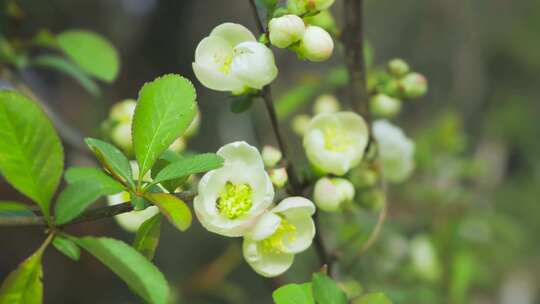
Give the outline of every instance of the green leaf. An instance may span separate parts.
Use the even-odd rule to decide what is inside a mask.
[[[231,112],[236,113],[242,113],[250,109],[253,103],[254,96],[250,95],[242,95],[240,96],[235,96],[232,101],[230,107]]]
[[[71,77],[77,81],[83,88],[91,94],[95,96],[99,96],[101,92],[99,87],[94,80],[93,80],[82,70],[77,66],[61,57],[53,55],[42,55],[34,59],[31,63],[35,66],[52,69],[59,71]]]
[[[71,167],[66,171],[65,176],[65,180],[70,184],[72,184],[83,181],[91,181],[100,184],[103,188],[117,193],[125,190],[123,185],[111,177],[101,170],[97,168],[91,167]]]
[[[18,202],[10,201],[0,201],[0,216],[33,216],[34,214],[29,208],[27,205]]]
[[[139,228],[133,244],[133,247],[149,260],[152,260],[159,242],[160,235],[161,219],[161,214],[156,214],[156,215],[145,221]]]
[[[184,159],[179,154],[171,150],[166,150],[158,159],[154,164],[151,169],[151,176],[154,180],[161,170],[169,165],[169,164]],[[186,177],[164,181],[159,184],[164,187],[168,192],[172,193],[179,187],[186,182],[188,177]]]
[[[222,166],[224,161],[222,157],[212,153],[206,153],[187,157],[186,157],[169,164],[158,173],[153,182],[154,184],[169,180],[181,178],[188,175],[206,172],[210,170],[218,168]]]
[[[159,208],[162,214],[164,214],[171,223],[180,230],[183,231],[187,230],[191,224],[192,220],[192,216],[191,211],[184,201],[171,194],[163,193],[146,193],[145,197]]]
[[[103,141],[97,139],[91,138],[86,138],[85,141],[90,148],[104,167],[108,171],[118,180],[126,181],[130,186],[134,187],[133,179],[133,175],[129,161],[123,153],[118,149],[112,145]]]
[[[274,291],[272,295],[275,304],[315,304],[313,297],[312,290],[312,283],[305,283],[303,284],[288,284],[281,287]]]
[[[392,300],[391,302],[384,294],[379,292],[380,293],[370,293],[361,297],[360,299],[354,301],[354,304],[392,304]]]
[[[82,180],[68,185],[59,195],[55,209],[55,223],[59,225],[67,223],[80,215],[83,211],[100,197],[104,195],[110,195],[118,193],[123,190],[118,191],[118,187],[112,187],[107,184],[102,184],[97,181],[87,180]]]
[[[347,304],[347,299],[346,294],[340,289],[336,282],[326,275],[322,273],[313,273],[313,279],[312,284],[314,298],[317,304]]]
[[[42,270],[41,259],[44,251],[50,242],[52,236],[49,236],[47,239],[34,254],[21,263],[18,268],[9,274],[0,287],[0,304],[37,304],[42,303],[43,287],[41,279],[43,274]]]
[[[90,253],[99,260],[121,278],[130,288],[134,292],[146,301],[155,304],[163,304],[168,302],[169,291],[169,287],[165,278],[158,268],[132,247],[118,240],[107,238],[84,237],[74,240],[78,245]]]
[[[98,79],[108,82],[112,82],[117,77],[119,69],[119,57],[117,52],[110,42],[105,39],[101,36],[93,32],[82,30],[71,30],[60,33],[57,37],[58,47],[84,71]]]
[[[17,92],[2,90],[0,94],[0,171],[7,181],[17,189],[37,203],[47,218],[49,214],[49,204],[52,197],[57,188],[63,169],[64,155],[60,140],[50,121],[40,108],[31,100]]]
[[[58,250],[71,259],[75,261],[78,261],[80,257],[80,248],[71,240],[60,235],[57,235],[53,240],[53,246]]]
[[[139,93],[139,98],[133,120],[133,144],[136,158],[140,166],[139,180],[145,175],[164,150],[168,148],[174,140],[183,134],[195,116],[196,110],[196,105],[195,101],[196,95],[195,90],[190,81],[178,75],[168,74],[144,85]]]

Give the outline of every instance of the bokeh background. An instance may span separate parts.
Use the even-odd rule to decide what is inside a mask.
[[[437,0],[366,0],[365,19],[366,35],[374,51],[374,66],[400,56],[429,79],[429,93],[422,99],[405,105],[397,121],[416,142],[417,169],[412,179],[402,185],[390,187],[388,220],[377,244],[355,264],[344,269],[348,275],[340,278],[350,290],[383,291],[400,304],[465,303],[540,304],[540,101],[540,2],[536,0]],[[73,80],[55,72],[33,69],[24,70],[24,78],[38,95],[70,126],[86,136],[99,136],[99,125],[105,119],[112,104],[126,98],[134,98],[143,83],[165,73],[178,73],[191,79],[196,84],[202,119],[200,134],[189,142],[189,150],[214,151],[225,143],[241,139],[258,146],[275,143],[262,103],[256,102],[251,111],[240,114],[231,113],[229,96],[203,88],[194,77],[191,66],[196,45],[215,26],[224,22],[237,22],[257,31],[247,0],[51,0],[47,1],[21,0],[19,4],[25,14],[16,31],[23,35],[30,35],[43,27],[56,33],[71,28],[89,29],[104,35],[116,46],[121,56],[120,77],[111,85],[103,85],[101,97],[90,96]],[[208,233],[197,223],[187,233],[180,233],[169,225],[163,225],[162,238],[154,261],[178,291],[178,302],[189,303],[271,303],[271,292],[276,283],[258,276],[243,262],[239,253],[240,242]],[[45,303],[136,303],[140,302],[113,273],[86,254],[79,263],[72,262],[51,248],[44,258]],[[273,88],[278,99],[295,86],[316,81],[344,62],[339,46],[330,61],[316,64],[298,61],[295,55],[279,49],[275,53],[280,72]],[[45,234],[37,228],[0,228],[0,279],[4,277],[38,246]],[[332,245],[359,248],[375,222],[377,212],[364,208],[357,213],[349,214],[346,226],[335,216],[324,216],[323,223]],[[70,227],[72,234],[107,235],[131,242],[134,236],[120,229],[111,218]],[[305,282],[317,268],[317,258],[312,249],[298,256],[294,267],[281,278],[282,282]],[[296,161],[304,162],[299,138],[290,130],[289,117],[282,118]],[[24,200],[5,181],[0,181],[0,198]],[[67,149],[67,165],[92,163],[84,155]],[[411,256],[420,240],[428,240],[435,250],[435,256],[421,248],[419,258]],[[339,24],[342,13],[341,0],[332,9]],[[306,104],[295,113],[310,113],[310,104]]]

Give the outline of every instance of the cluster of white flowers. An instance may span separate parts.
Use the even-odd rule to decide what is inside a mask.
[[[301,197],[288,197],[274,207],[274,188],[270,177],[265,170],[264,163],[260,153],[256,148],[244,142],[234,142],[224,146],[216,153],[225,159],[223,167],[207,172],[200,181],[198,187],[198,194],[194,200],[194,207],[196,215],[202,225],[208,230],[214,233],[230,237],[244,237],[243,251],[246,260],[256,272],[264,276],[270,277],[279,275],[284,272],[291,266],[295,254],[305,250],[309,247],[315,234],[315,227],[311,217],[315,211],[315,207],[311,201]]]
[[[137,102],[132,99],[126,99],[112,106],[109,116],[104,125],[111,138],[112,142],[128,154],[131,154],[133,149],[132,142],[132,131],[131,127],[134,113]],[[197,114],[183,135],[174,141],[169,148],[170,149],[176,152],[180,152],[184,150],[186,146],[186,141],[197,133],[200,123],[200,112],[197,110]]]

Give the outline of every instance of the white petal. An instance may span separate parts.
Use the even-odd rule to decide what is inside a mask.
[[[281,201],[276,207],[272,209],[272,212],[277,213],[284,214],[287,218],[304,217],[309,217],[315,213],[315,205],[308,199],[298,196],[293,197],[289,197]]]
[[[233,47],[242,42],[249,41],[256,41],[255,36],[251,32],[251,31],[242,25],[234,23],[224,23],[214,28],[210,34],[210,36],[215,36],[220,37],[226,40]]]
[[[316,232],[314,223],[312,218],[310,216],[306,217],[286,218],[297,230],[291,235],[287,234],[283,236],[283,243],[285,252],[294,254],[299,253],[309,248],[312,243],[314,237]]]
[[[198,64],[214,70],[219,70],[223,68],[223,66],[229,63],[233,56],[233,48],[227,41],[222,38],[218,37],[206,37],[200,41],[196,49],[195,54],[195,62]]]
[[[240,162],[252,166],[256,166],[264,168],[264,164],[261,155],[256,147],[250,145],[244,141],[237,141],[225,145],[218,150],[217,154],[224,158],[226,163],[236,162]]]
[[[251,240],[258,241],[262,240],[269,237],[274,233],[281,223],[282,218],[274,213],[272,212],[267,212],[261,216],[258,221],[248,235]]]
[[[139,211],[133,211],[117,215],[114,217],[118,224],[124,229],[130,232],[136,232],[142,223],[156,214],[160,212],[157,206],[150,206],[143,210]]]
[[[220,91],[242,91],[244,87],[243,83],[232,75],[226,75],[217,70],[211,68],[203,65],[197,64],[195,61],[192,65],[195,75],[200,82],[206,87],[213,90]]]
[[[253,268],[254,271],[263,276],[268,277],[274,277],[283,273],[289,269],[294,260],[294,254],[285,253],[275,254],[267,254],[258,250],[257,242],[251,240],[247,238],[244,238],[243,247],[243,251],[244,257],[249,265]]]
[[[273,81],[277,75],[278,71],[275,62],[273,54],[271,50],[263,44],[258,42],[243,42],[235,47],[233,60],[231,64],[231,68],[230,73],[240,79],[248,86],[252,88],[259,89]]]
[[[314,129],[307,132],[304,137],[303,144],[306,151],[306,154],[310,162],[316,167],[326,173],[331,173],[337,175],[343,175],[351,168],[350,157],[344,157],[343,152],[336,152],[327,150],[325,147],[323,132],[318,129]]]

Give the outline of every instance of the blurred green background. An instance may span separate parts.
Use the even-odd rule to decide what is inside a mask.
[[[341,267],[350,275],[339,278],[349,290],[384,291],[398,304],[467,303],[540,304],[540,101],[540,1],[467,0],[366,0],[366,35],[374,50],[374,65],[382,64],[395,57],[401,57],[429,79],[430,89],[427,96],[404,107],[397,121],[416,142],[417,169],[412,179],[390,189],[388,218],[378,243],[354,265]],[[65,122],[87,136],[99,134],[99,124],[105,119],[112,104],[126,98],[135,98],[142,83],[166,73],[180,73],[196,84],[202,119],[200,134],[189,142],[189,150],[214,151],[222,145],[235,140],[245,140],[254,145],[275,144],[262,104],[256,103],[251,111],[240,114],[230,113],[230,97],[202,87],[196,80],[191,68],[195,46],[217,24],[236,21],[255,31],[255,23],[247,0],[48,0],[20,0],[19,5],[25,14],[14,30],[17,34],[30,36],[42,27],[56,32],[76,27],[93,30],[107,37],[119,50],[121,57],[120,77],[111,85],[102,85],[102,97],[97,98],[87,93],[73,80],[55,72],[31,69],[24,71],[24,78]],[[256,275],[239,257],[240,242],[208,233],[197,223],[185,234],[165,224],[155,261],[186,303],[271,303],[271,292],[276,283]],[[135,303],[139,301],[114,274],[86,255],[76,264],[51,248],[44,258],[45,303]],[[275,96],[283,96],[296,85],[316,81],[343,62],[342,48],[337,48],[331,60],[316,64],[298,61],[294,55],[279,49],[275,53],[280,75],[273,86]],[[375,221],[376,213],[364,208],[347,215],[347,224],[341,224],[340,215],[324,215],[323,226],[331,244],[349,249],[360,248]],[[0,228],[0,279],[4,277],[38,246],[44,235],[40,228]],[[111,218],[70,227],[70,232],[77,234],[107,235],[131,242],[133,235],[121,230]],[[303,282],[317,269],[318,261],[312,249],[297,257],[295,265],[280,281]],[[300,139],[290,131],[288,116],[284,121],[295,159],[303,161]],[[67,165],[89,164],[90,159],[67,149]],[[2,180],[0,190],[1,199],[24,199]],[[337,20],[341,24],[342,2],[338,0],[332,9]],[[307,104],[297,113],[310,112]],[[221,256],[217,263],[208,269],[208,264]],[[342,94],[338,91],[316,92]],[[353,260],[345,254],[344,261]]]

